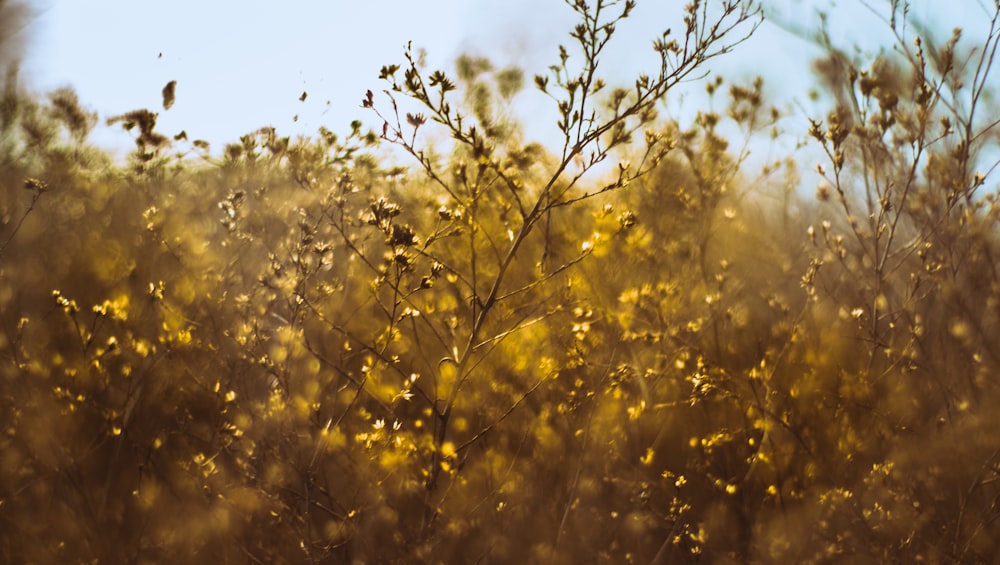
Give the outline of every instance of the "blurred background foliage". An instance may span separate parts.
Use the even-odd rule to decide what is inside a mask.
[[[659,563],[994,562],[1000,533],[1000,449],[996,441],[1000,279],[997,273],[996,104],[990,76],[1000,31],[994,16],[985,43],[930,44],[906,24],[903,4],[888,6],[890,46],[870,60],[816,34],[827,55],[815,65],[817,87],[829,96],[830,111],[806,124],[789,122],[765,99],[763,86],[705,78],[708,106],[688,124],[655,115],[656,81],[611,90],[592,74],[610,20],[577,2],[583,72],[574,76],[565,57],[534,85],[565,105],[563,151],[524,142],[508,102],[527,81],[518,69],[495,69],[487,59],[462,57],[452,76],[412,66],[383,69],[388,98],[367,94],[362,103],[380,117],[373,133],[357,122],[341,137],[325,129],[311,139],[289,139],[266,127],[224,147],[220,154],[158,134],[151,109],[109,118],[134,134],[137,149],[120,165],[87,141],[97,118],[69,89],[32,97],[9,71],[0,101],[0,551],[3,562],[207,562]],[[762,165],[751,161],[749,148],[805,133],[825,158],[816,194],[805,194],[800,152]],[[433,145],[417,134],[421,127],[443,130],[455,143]],[[684,17],[707,22],[727,20],[693,3]],[[732,3],[739,23],[753,27],[754,7]],[[665,35],[663,56],[689,57]],[[424,114],[400,111],[403,98],[422,104]],[[408,152],[417,165],[403,166],[389,144]],[[596,3],[627,17],[629,4]],[[643,113],[624,110],[655,94]]]

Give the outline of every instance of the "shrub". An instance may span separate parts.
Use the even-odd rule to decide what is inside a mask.
[[[108,120],[134,133],[137,148],[121,167],[86,142],[96,119],[68,89],[37,100],[22,93],[12,72],[0,101],[0,409],[6,416],[0,443],[0,536],[3,561],[499,562],[989,562],[995,550],[997,451],[991,440],[996,354],[996,197],[986,189],[996,142],[988,78],[998,39],[995,17],[985,43],[972,50],[957,36],[941,47],[911,37],[903,5],[891,4],[888,22],[898,44],[872,61],[851,58],[820,32],[826,55],[815,67],[834,108],[808,126],[816,148],[827,156],[815,202],[800,194],[799,154],[752,172],[750,150],[789,121],[765,100],[763,83],[704,82],[711,106],[688,121],[658,117],[657,107],[671,89],[753,32],[761,15],[755,3],[692,3],[682,11],[683,33],[654,40],[661,67],[624,88],[604,84],[598,61],[634,2],[568,2],[581,21],[548,73],[530,82],[557,107],[561,148],[527,143],[509,109],[525,81],[522,73],[470,55],[457,59],[455,72],[428,71],[408,49],[404,64],[382,67],[386,90],[361,98],[377,122],[374,132],[355,122],[342,137],[324,129],[313,139],[291,139],[265,127],[211,154],[204,143],[160,135],[154,111],[140,109]]]

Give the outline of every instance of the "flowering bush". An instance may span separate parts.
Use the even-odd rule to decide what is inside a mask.
[[[657,106],[674,86],[740,43],[760,21],[759,6],[746,2],[692,3],[681,14],[683,32],[654,40],[661,67],[622,88],[601,80],[599,58],[634,2],[568,2],[581,21],[549,72],[530,81],[556,105],[561,148],[527,143],[507,109],[526,80],[519,69],[495,69],[489,60],[462,56],[451,73],[425,70],[413,54],[381,71],[386,89],[361,96],[376,124],[294,141],[264,127],[211,155],[205,143],[161,135],[150,109],[109,119],[134,134],[137,148],[122,167],[86,142],[97,119],[66,89],[39,101],[24,94],[10,74],[0,100],[0,445],[0,549],[4,562],[673,562],[989,562],[996,551],[1000,452],[992,439],[998,331],[997,206],[989,182],[997,139],[988,78],[999,36],[995,17],[986,42],[973,50],[957,35],[942,47],[908,34],[903,6],[890,6],[896,49],[870,61],[851,58],[820,33],[827,55],[815,68],[833,106],[828,115],[794,126],[766,102],[761,80],[744,85],[705,80],[712,107],[686,123],[657,116]],[[801,124],[827,159],[815,199],[802,193],[797,154],[752,173],[749,146]],[[378,148],[388,145],[412,160],[407,168]]]

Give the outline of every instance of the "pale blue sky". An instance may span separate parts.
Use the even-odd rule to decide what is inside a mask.
[[[225,143],[261,126],[272,125],[282,134],[313,134],[320,125],[343,132],[351,120],[360,118],[373,127],[375,118],[358,107],[364,90],[382,88],[376,76],[382,64],[401,62],[405,42],[427,50],[429,68],[451,69],[450,63],[463,52],[489,55],[498,66],[517,64],[530,76],[556,61],[556,45],[570,41],[566,34],[575,22],[572,12],[561,0],[385,0],[347,1],[177,0],[168,3],[139,0],[39,0],[34,3],[36,14],[25,32],[30,38],[23,74],[36,92],[71,84],[84,104],[105,117],[142,107],[160,111],[159,130],[167,135],[186,130],[191,137],[209,140],[215,153]],[[810,84],[807,61],[818,51],[776,26],[766,23],[751,40],[714,66],[729,77],[762,74],[783,102],[803,97]],[[632,18],[619,28],[619,41],[604,60],[607,77],[624,81],[652,63],[650,41],[665,27],[680,28],[681,0],[640,0]],[[832,9],[832,28],[848,42],[870,42],[875,33],[886,39],[883,28],[859,0],[768,0],[772,13],[810,29],[817,21],[817,8]],[[943,1],[917,0],[912,12],[947,32],[956,25],[982,20],[980,0]],[[527,135],[538,140],[554,129],[546,98],[527,91],[517,99],[516,112],[527,122]],[[168,112],[160,109],[160,90],[169,80],[178,80],[176,105]],[[97,143],[128,148],[129,138],[100,129],[95,136]],[[297,100],[304,90],[310,94],[304,103]]]

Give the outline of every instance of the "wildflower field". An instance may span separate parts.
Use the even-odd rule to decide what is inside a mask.
[[[650,44],[661,64],[627,84],[605,83],[599,59],[634,0],[569,0],[580,22],[538,77],[468,55],[437,71],[406,50],[357,100],[372,120],[294,140],[267,126],[221,148],[155,127],[176,96],[172,83],[163,90],[163,107],[99,117],[70,89],[32,95],[10,67],[0,98],[0,563],[996,563],[1000,543],[1000,206],[996,171],[1000,133],[994,57],[1000,44],[1000,3],[983,0],[982,30],[957,30],[941,42],[908,19],[905,2],[884,2],[886,45],[870,56],[814,33],[826,55],[814,64],[817,99],[828,107],[808,120],[793,119],[767,99],[763,82],[735,83],[703,73],[706,63],[739,48],[764,17],[759,4],[741,0],[693,1]],[[556,147],[526,141],[512,108],[527,89],[546,94],[558,111]],[[123,163],[87,140],[98,119],[131,132],[136,147]],[[663,103],[677,85],[696,81],[709,101],[690,121],[665,115]],[[768,145],[793,148],[762,163]]]

